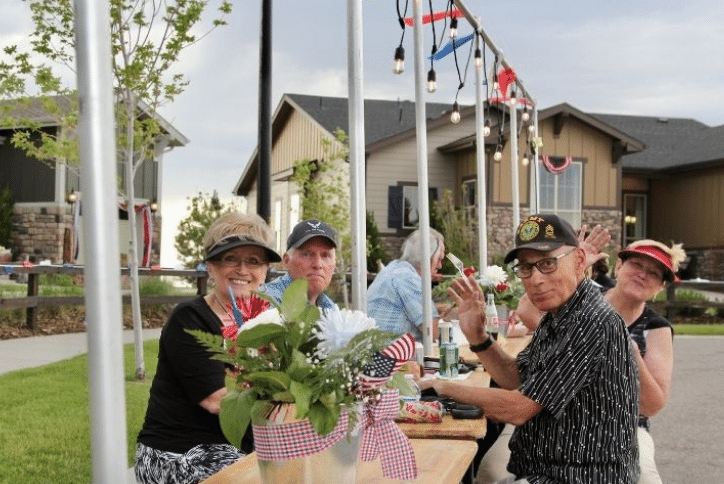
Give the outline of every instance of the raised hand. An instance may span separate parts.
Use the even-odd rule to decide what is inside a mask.
[[[595,226],[591,229],[590,233],[586,238],[587,225],[582,226],[579,233],[579,243],[581,248],[583,248],[586,255],[586,267],[591,267],[598,261],[607,258],[609,255],[601,251],[610,243],[611,237],[608,229],[604,229],[600,224]]]
[[[487,337],[484,330],[485,322],[485,306],[484,297],[481,289],[473,275],[471,275],[466,278],[457,278],[446,292],[458,308],[458,318],[461,330],[471,344],[479,344]]]

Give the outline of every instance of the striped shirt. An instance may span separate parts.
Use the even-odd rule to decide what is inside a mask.
[[[518,363],[522,384],[519,391],[544,407],[539,414],[515,430],[510,442],[511,455],[508,470],[519,477],[526,477],[531,484],[556,483],[596,483],[621,484],[637,482],[639,473],[636,433],[639,399],[638,366],[629,344],[626,327],[621,319],[603,299],[597,287],[586,278],[554,318],[549,312],[541,322],[530,345],[518,355]]]
[[[422,279],[413,266],[408,261],[393,260],[377,275],[367,291],[367,313],[369,317],[373,318],[380,329],[398,334],[411,333],[417,341],[422,341],[423,305]],[[431,317],[436,319],[439,315],[436,308],[433,303]]]

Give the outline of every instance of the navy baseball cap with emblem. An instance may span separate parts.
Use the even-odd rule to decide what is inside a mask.
[[[504,262],[507,264],[511,262],[516,258],[518,250],[523,249],[528,249],[545,252],[551,251],[565,245],[575,246],[579,246],[578,238],[569,222],[553,214],[536,214],[529,216],[521,222],[517,229],[515,241],[515,248],[506,255]]]
[[[337,248],[336,234],[332,227],[324,222],[316,219],[309,219],[298,223],[294,228],[287,241],[287,250],[299,247],[309,240],[315,237],[322,237],[326,239],[331,243],[333,247]]]

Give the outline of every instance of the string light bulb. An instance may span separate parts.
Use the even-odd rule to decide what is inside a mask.
[[[474,53],[475,63],[476,67],[478,68],[482,67],[483,62],[482,61],[481,49],[480,48],[476,48]]]
[[[513,87],[515,86],[511,87],[510,93],[509,102],[511,106],[516,106],[517,102],[515,88]]]
[[[526,152],[523,157],[522,160],[522,165],[524,166],[528,166],[529,162],[529,154]]]
[[[483,128],[483,136],[486,137],[489,135],[490,135],[491,131],[490,120],[488,119],[486,119]]]
[[[495,161],[500,161],[502,158],[502,147],[499,143],[496,148],[496,150],[493,157]]]
[[[527,105],[524,108],[524,110],[521,117],[523,122],[528,122],[530,118],[530,116]]]
[[[457,37],[457,29],[458,23],[457,18],[453,17],[451,20],[450,25],[449,36],[452,40],[453,39]]]
[[[530,124],[528,127],[528,130],[531,134],[535,132],[535,126],[534,124]]]
[[[396,48],[394,58],[394,66],[392,72],[395,74],[402,74],[404,71],[404,63],[405,53],[404,49],[401,45]]]
[[[454,125],[459,123],[461,118],[460,114],[459,105],[457,101],[455,101],[453,105],[453,106],[451,114],[451,121]]]
[[[428,73],[427,82],[427,89],[429,93],[433,93],[436,92],[437,88],[436,78],[436,74],[435,70],[431,68]]]

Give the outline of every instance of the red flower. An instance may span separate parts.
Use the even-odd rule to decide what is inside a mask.
[[[466,277],[477,272],[475,268],[472,266],[465,268],[463,272]]]
[[[229,325],[224,325],[222,328],[222,336],[227,339],[231,339],[236,340],[236,339],[238,332],[238,328],[235,324],[231,324]]]
[[[495,290],[499,292],[501,292],[507,289],[508,289],[509,285],[505,282],[503,282],[495,286]]]

